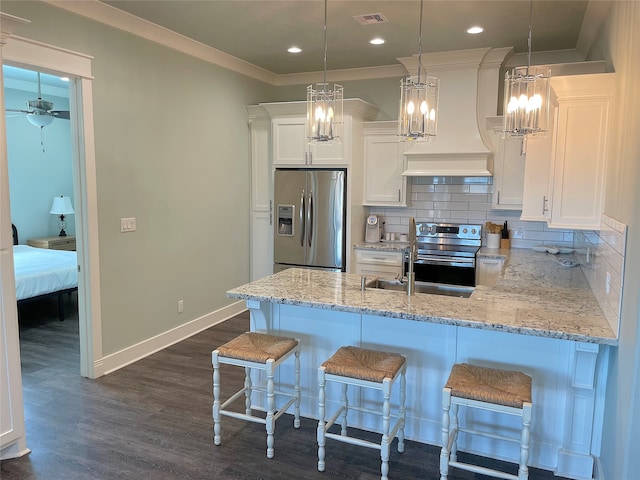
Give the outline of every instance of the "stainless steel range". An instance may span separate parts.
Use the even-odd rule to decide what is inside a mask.
[[[416,233],[418,252],[414,265],[415,278],[416,282],[426,282],[453,285],[475,286],[476,268],[476,254],[481,246],[481,225],[461,224],[416,223]]]

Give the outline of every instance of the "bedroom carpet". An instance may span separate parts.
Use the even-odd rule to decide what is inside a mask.
[[[275,458],[266,459],[264,426],[223,417],[222,446],[212,446],[211,391],[211,350],[250,328],[248,313],[242,314],[111,374],[95,380],[79,377],[78,311],[70,306],[68,318],[63,322],[57,321],[55,308],[29,317],[21,312],[21,344],[27,443],[32,452],[24,457],[0,462],[0,477],[4,480],[82,479],[121,480],[218,479],[222,480],[277,479],[343,479],[372,480],[380,478],[378,451],[360,447],[327,442],[326,472],[317,472],[316,421],[303,418],[300,430],[293,429],[291,415],[285,415],[276,423]],[[394,479],[438,480],[439,448],[408,441],[404,453],[399,455],[393,444],[390,461],[390,476]],[[239,389],[243,381],[243,369],[222,365],[222,387],[225,397]],[[559,480],[550,472],[530,468],[530,480]],[[480,480],[488,477],[454,470],[449,478],[453,480]],[[501,462],[484,461],[485,466],[495,466]],[[509,465],[515,473],[516,465]],[[76,295],[66,301],[75,301]]]

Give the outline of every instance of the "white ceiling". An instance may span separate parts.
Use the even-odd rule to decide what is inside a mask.
[[[284,74],[323,71],[323,44],[324,0],[103,0],[104,3],[220,50],[276,74]],[[327,70],[390,65],[398,65],[397,58],[417,54],[420,22],[420,2],[416,0],[328,0],[327,5]],[[529,0],[425,0],[422,28],[422,53],[485,47],[514,47],[516,53],[526,53],[530,4]],[[532,51],[576,49],[589,1],[572,0],[535,0],[533,4],[532,25]],[[362,26],[352,16],[379,13],[388,19],[388,23]],[[478,35],[468,35],[465,30],[472,25],[482,25],[486,31]],[[382,36],[388,42],[375,48],[367,42],[375,36]],[[304,50],[299,54],[289,54],[286,49],[294,44]]]

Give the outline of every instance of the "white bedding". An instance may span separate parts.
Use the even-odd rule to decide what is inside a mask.
[[[32,247],[25,245],[14,245],[14,263],[16,282],[16,298],[20,300],[58,291],[77,287],[77,252],[45,249]]]

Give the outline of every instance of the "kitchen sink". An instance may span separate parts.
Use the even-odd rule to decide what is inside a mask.
[[[418,293],[440,295],[468,298],[473,292],[473,287],[429,283],[416,281],[414,292]],[[408,283],[407,281],[394,280],[388,279],[377,279],[367,283],[367,288],[373,288],[406,292]]]

